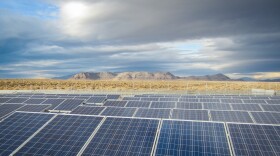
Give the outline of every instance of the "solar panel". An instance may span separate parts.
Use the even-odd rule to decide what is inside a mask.
[[[279,149],[280,141],[280,136],[279,134],[280,130],[280,126],[264,125],[260,125],[240,124],[227,124],[233,148],[235,155],[247,155],[254,156],[258,155],[269,156],[279,156],[280,154],[280,147]]]
[[[34,95],[29,98],[46,98],[46,96],[44,95]]]
[[[78,114],[93,115],[98,115],[106,108],[104,107],[95,107],[89,106],[91,107],[87,106],[79,106],[73,110],[70,114]]]
[[[268,105],[261,105],[262,108],[266,111],[273,111],[280,112],[280,105],[270,105],[266,104]]]
[[[233,104],[231,105],[233,110],[237,110],[252,111],[262,111],[261,107],[257,104]]]
[[[55,106],[54,110],[72,110],[79,106],[79,105],[83,103],[84,100],[72,99],[68,99],[64,101],[56,107]]]
[[[59,98],[68,99],[74,99],[74,97],[70,96],[59,96]]]
[[[144,101],[159,101],[159,98],[154,97],[156,98],[148,97],[143,97],[139,100]]]
[[[209,103],[220,103],[220,99],[199,99],[200,102]]]
[[[269,97],[267,96],[252,96],[249,98],[254,99],[269,99]]]
[[[246,99],[242,101],[245,103],[250,103],[255,104],[253,103],[262,104],[266,104],[265,100],[258,100],[260,99],[254,100],[248,100]]]
[[[176,108],[183,109],[202,109],[202,103],[195,103],[181,102],[177,102]]]
[[[12,112],[25,105],[21,104],[2,104],[4,105],[0,105],[0,118],[2,118]]]
[[[29,99],[23,103],[28,104],[39,104],[43,103],[46,99],[42,99],[38,98],[40,99],[34,98],[30,98],[32,99]]]
[[[153,101],[150,106],[150,108],[175,108],[176,102],[155,102]]]
[[[272,112],[251,112],[252,115],[256,123],[271,124],[280,124],[280,113]]]
[[[16,110],[19,111],[34,112],[42,112],[46,110],[47,108],[51,106],[52,105],[41,104],[35,105],[37,104],[34,104],[30,105],[26,105]]]
[[[58,96],[51,95],[48,95],[44,97],[48,99],[51,98],[58,98]]]
[[[124,97],[123,100],[130,101],[139,101],[140,99],[140,97]]]
[[[120,95],[116,95],[108,94],[107,97],[107,99],[115,99],[115,100],[120,98]]]
[[[254,123],[253,122],[248,112],[236,111],[210,111],[211,115],[212,121],[216,121],[231,122],[250,123]]]
[[[173,109],[172,115],[171,118],[174,119],[192,120],[200,120],[209,121],[208,112],[207,110],[187,110]]]
[[[13,151],[33,134],[54,116],[53,114],[49,114],[29,113],[25,113],[17,112],[7,118],[3,121],[1,122],[0,127],[0,155],[6,156],[10,155]]]
[[[23,103],[29,99],[27,98],[13,98],[11,99],[5,103]]]
[[[136,117],[152,118],[164,118],[168,119],[169,118],[171,109],[153,109],[139,108],[136,113],[135,116]]]
[[[130,108],[114,107],[107,107],[102,113],[101,115],[106,116],[119,116],[128,117],[132,117],[134,114],[136,110],[136,108]]]
[[[106,99],[106,97],[98,96],[94,96],[96,97],[92,97],[87,100],[86,103],[89,104],[103,103]]]
[[[1,96],[0,101],[0,103],[4,103],[10,100],[12,98],[7,98],[3,97],[3,99]]]
[[[150,103],[152,102],[146,101],[128,101],[127,105],[125,106],[128,107],[135,107],[142,108],[146,108],[150,107]]]
[[[107,118],[93,138],[88,145],[82,155],[97,155],[120,156],[127,156],[131,155],[136,156],[150,156],[152,151],[155,138],[159,121],[155,120],[142,119],[122,118]]]
[[[111,101],[106,101],[104,104],[104,106],[108,106],[119,107],[124,107],[126,105],[127,101],[113,101],[109,100]]]
[[[87,100],[91,97],[81,96],[77,96],[79,97],[75,97],[74,99]]]
[[[91,135],[102,119],[102,117],[85,116],[69,115],[58,115],[47,125],[16,153],[16,155],[49,155],[53,156],[70,155],[77,155],[78,153]]]
[[[267,100],[265,101],[269,104],[280,104],[280,100]]]
[[[220,103],[204,103],[203,105],[204,109],[215,110],[231,110],[230,104]]]
[[[271,96],[273,97],[269,97],[269,99],[280,99],[280,96]]]
[[[41,104],[60,104],[64,101],[66,100],[64,99],[48,99]]]
[[[193,95],[182,95],[181,98],[197,98],[197,96]]]
[[[199,102],[199,99],[187,98],[181,98],[180,97],[179,102],[194,102],[192,103],[196,102]]]
[[[243,103],[242,100],[238,99],[221,99],[221,102],[224,103]]]
[[[155,156],[177,155],[184,156],[191,155],[189,156],[201,155],[205,155],[230,156],[231,154],[227,138],[225,131],[224,124],[220,123],[200,122],[185,121],[181,121],[163,120],[163,123],[160,132],[159,138],[156,149]]]
[[[180,99],[179,98],[173,97],[166,97],[162,98],[159,98],[159,101],[172,101],[176,102]]]

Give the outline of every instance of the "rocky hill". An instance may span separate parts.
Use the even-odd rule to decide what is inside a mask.
[[[83,72],[76,74],[69,78],[71,79],[78,80],[126,80],[176,80],[180,79],[189,80],[196,80],[215,81],[233,81],[233,80],[226,76],[222,74],[209,75],[201,76],[196,76],[182,77],[176,76],[169,72],[122,72],[118,73],[108,72]]]

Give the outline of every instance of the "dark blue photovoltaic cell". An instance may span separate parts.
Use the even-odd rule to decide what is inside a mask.
[[[175,108],[176,102],[152,102],[150,106],[152,108]]]
[[[267,100],[265,101],[269,104],[279,104],[280,106],[280,99],[278,100]]]
[[[103,103],[106,99],[106,95],[105,97],[101,96],[94,96],[96,97],[92,97],[87,100],[86,103],[92,104],[99,103]]]
[[[107,118],[93,138],[86,148],[82,155],[89,156],[98,156],[102,155],[115,156],[150,156],[152,151],[153,146],[159,121],[157,120],[140,119],[124,118]]]
[[[17,112],[10,116],[0,123],[0,155],[7,156],[10,154],[25,141],[48,121],[54,116],[53,114],[49,114],[29,113],[21,113]]]
[[[136,117],[152,118],[163,118],[167,119],[169,118],[171,109],[153,109],[139,108],[136,113],[135,116]]]
[[[54,110],[72,110],[79,106],[79,105],[83,103],[84,100],[72,99],[68,99],[66,100],[60,104],[56,107],[55,106]]]
[[[258,156],[256,155],[269,156],[279,156],[280,154],[280,136],[279,134],[280,130],[280,126],[264,125],[260,125],[240,124],[227,124],[228,128],[235,155]]]
[[[159,99],[160,98],[152,97],[143,97],[139,100],[144,101],[158,101]]]
[[[109,100],[111,101],[106,101],[104,104],[104,106],[108,106],[119,107],[124,107],[126,105],[127,101],[113,101]]]
[[[231,104],[233,110],[237,110],[252,111],[262,111],[261,107],[257,104]]]
[[[208,112],[207,110],[187,110],[173,109],[172,116],[171,118],[174,119],[192,120],[198,120],[209,121]]]
[[[38,98],[30,98],[32,99],[29,99],[23,103],[27,104],[39,104],[43,103],[46,99]]]
[[[10,100],[12,98],[8,98],[2,97],[4,98],[0,98],[0,103],[4,103]]]
[[[280,124],[280,113],[272,112],[251,112],[252,115],[256,123],[271,124]]]
[[[177,104],[176,108],[181,109],[202,109],[202,103],[196,103],[182,102],[177,102]]]
[[[108,94],[107,97],[107,99],[119,99],[120,95],[116,95]]]
[[[17,152],[16,155],[43,155],[58,156],[73,155],[77,155],[78,153],[91,135],[102,119],[102,117],[85,116],[67,115],[58,115],[45,127]]]
[[[42,112],[44,111],[52,105],[41,104],[35,105],[34,104],[30,105],[28,105],[30,104],[26,105],[18,109],[17,110],[17,111],[21,111],[34,112]]]
[[[158,156],[175,155],[182,156],[186,156],[190,155],[191,156],[208,155],[215,156],[213,155],[220,156],[229,156],[231,155],[226,134],[225,131],[224,124],[220,123],[201,122],[181,121],[164,120],[161,128],[158,142],[155,155]]]
[[[140,108],[140,107],[144,108],[148,108],[149,107],[151,102],[147,101],[128,101],[127,105],[125,106],[128,107],[136,107]]]
[[[211,117],[212,117],[212,121],[216,121],[231,122],[249,123],[253,123],[253,122],[248,112],[238,111],[210,111]]]
[[[2,104],[4,105],[0,105],[0,118],[1,118],[14,111],[23,106],[25,105],[22,104]]]
[[[136,110],[136,108],[130,108],[114,107],[107,107],[102,113],[101,115],[108,116],[119,116],[128,117],[132,117]]]
[[[250,104],[250,103],[254,104],[258,103],[259,104],[266,104],[265,100],[260,100],[258,99],[254,100],[250,100],[244,99],[243,102],[246,103]]]
[[[28,98],[12,98],[12,99],[6,102],[7,103],[22,103],[28,100]]]
[[[124,97],[123,100],[132,101],[139,101],[140,99],[140,97]]]
[[[215,110],[231,110],[231,108],[229,104],[219,103],[204,103],[203,106],[204,109]]]
[[[78,106],[77,108],[73,110],[70,114],[79,114],[94,115],[98,115],[106,108],[104,107],[100,107],[84,106]]]
[[[280,105],[272,105],[266,104],[268,105],[261,105],[261,106],[264,110],[265,111],[271,111],[280,112]]]
[[[221,102],[224,103],[243,103],[242,100],[238,99],[221,99]]]

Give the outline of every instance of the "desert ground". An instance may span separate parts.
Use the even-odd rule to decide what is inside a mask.
[[[64,80],[42,79],[2,79],[0,82],[0,90],[86,90],[101,91],[99,90],[108,91],[178,91],[201,92],[218,92],[227,93],[242,92],[251,91],[251,89],[257,89],[276,90],[276,91],[280,90],[280,82],[252,82],[230,81],[195,81],[173,80],[169,81],[163,80],[152,81],[148,80],[125,80],[121,81],[111,80]]]

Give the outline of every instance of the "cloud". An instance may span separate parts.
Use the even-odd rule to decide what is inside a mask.
[[[7,5],[3,8],[0,1],[0,54],[1,60],[0,77],[33,77],[34,73],[30,75],[28,71],[37,73],[37,77],[69,75],[77,72],[88,71],[168,71],[181,75],[199,75],[219,73],[257,73],[269,77],[268,73],[277,73],[280,69],[280,48],[279,44],[280,38],[280,21],[277,15],[280,14],[280,1],[268,0],[264,2],[252,0],[243,1],[239,0],[231,1],[214,0],[207,2],[200,0],[140,0],[98,0],[94,1],[88,0],[50,0],[30,1],[30,8],[34,8],[35,12],[28,12],[20,0],[12,0],[14,6]],[[50,8],[45,10],[43,6]]]

